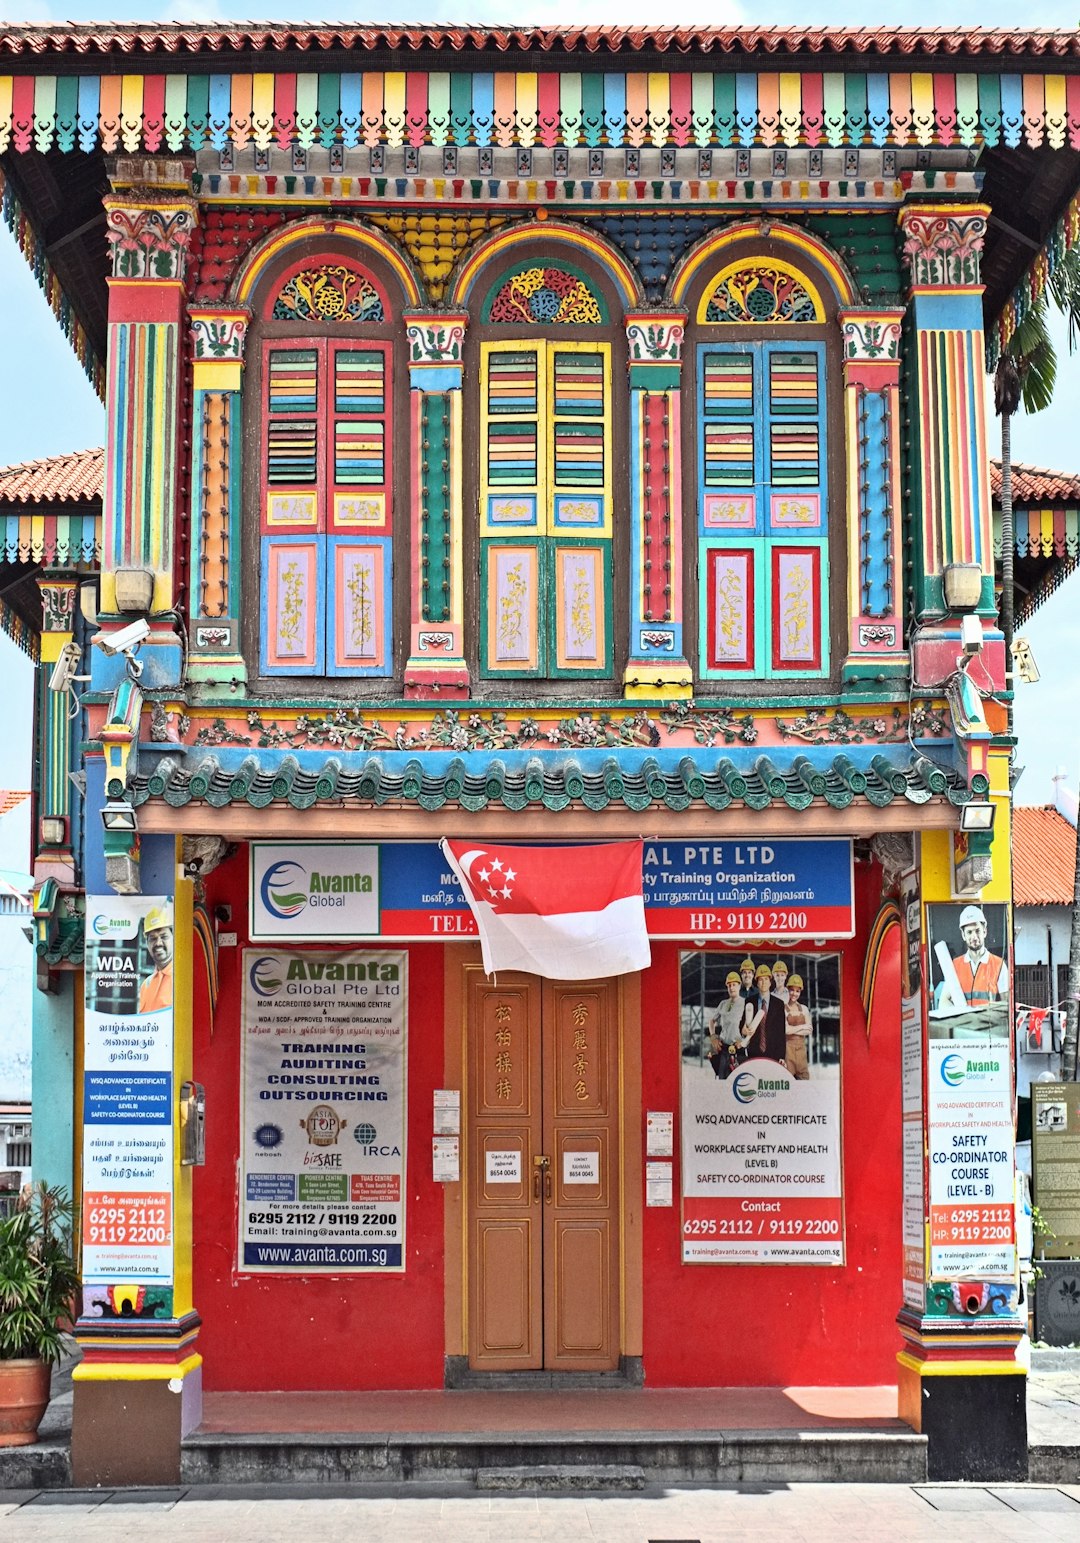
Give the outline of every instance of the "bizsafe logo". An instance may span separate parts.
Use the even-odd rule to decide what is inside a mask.
[[[260,956],[251,965],[249,971],[249,981],[252,989],[258,996],[265,997],[272,996],[278,992],[283,984],[280,960],[274,956]]]
[[[271,865],[264,874],[260,886],[260,896],[264,907],[274,917],[284,920],[297,916],[307,904],[307,894],[302,886],[307,882],[307,870],[300,864],[292,860],[282,860]]]
[[[943,1058],[940,1069],[942,1080],[949,1087],[959,1087],[965,1080],[967,1069],[965,1059],[961,1056],[951,1052]]]

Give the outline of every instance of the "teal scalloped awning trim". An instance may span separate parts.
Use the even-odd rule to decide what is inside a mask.
[[[514,759],[442,758],[437,769],[405,754],[346,754],[302,766],[296,754],[246,756],[239,766],[224,765],[216,755],[203,755],[184,764],[163,756],[154,769],[135,775],[130,790],[136,806],[152,799],[178,809],[197,803],[217,810],[241,803],[257,810],[278,802],[300,811],[326,804],[413,805],[427,811],[544,808],[556,812],[573,807],[594,810],[620,806],[634,811],[744,808],[756,811],[784,807],[801,811],[816,805],[841,810],[857,802],[883,808],[900,798],[916,806],[941,796],[957,807],[986,792],[985,778],[974,777],[969,785],[958,770],[919,754],[893,759],[880,752],[858,765],[844,753],[827,760],[798,755],[781,770],[768,756],[694,755],[635,758],[633,765],[614,755],[590,762],[549,754]]]

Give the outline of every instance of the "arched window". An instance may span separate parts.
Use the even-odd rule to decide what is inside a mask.
[[[741,679],[821,678],[830,670],[830,454],[840,450],[840,423],[830,427],[830,403],[839,408],[839,357],[832,362],[836,301],[822,275],[791,260],[790,249],[761,238],[727,248],[689,287],[691,349],[687,350],[696,432],[689,437],[687,473],[696,491],[697,547],[698,675],[701,682]],[[842,493],[837,487],[836,509],[842,509]]]
[[[477,492],[480,583],[479,626],[479,675],[489,680],[531,677],[610,679],[615,669],[613,538],[626,497],[615,474],[614,381],[625,376],[614,355],[622,346],[616,298],[600,275],[555,248],[545,252],[539,245],[529,256],[486,276],[469,346],[478,349]]]
[[[332,676],[387,677],[394,673],[393,611],[394,431],[394,320],[386,282],[366,260],[339,250],[312,250],[271,271],[259,290],[256,324],[258,346],[251,354],[258,405],[260,545],[260,673],[267,676]]]

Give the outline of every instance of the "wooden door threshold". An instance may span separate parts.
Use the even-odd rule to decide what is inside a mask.
[[[509,1371],[482,1371],[471,1368],[466,1356],[445,1356],[444,1361],[444,1388],[454,1390],[520,1391],[621,1390],[640,1388],[644,1385],[643,1363],[640,1357],[621,1357],[618,1368],[607,1371],[561,1371],[539,1370]]]

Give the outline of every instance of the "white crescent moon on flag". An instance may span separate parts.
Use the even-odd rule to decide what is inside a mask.
[[[462,873],[471,885],[472,882],[471,869],[472,863],[485,855],[483,849],[473,849],[462,855],[458,860],[458,865]]]

